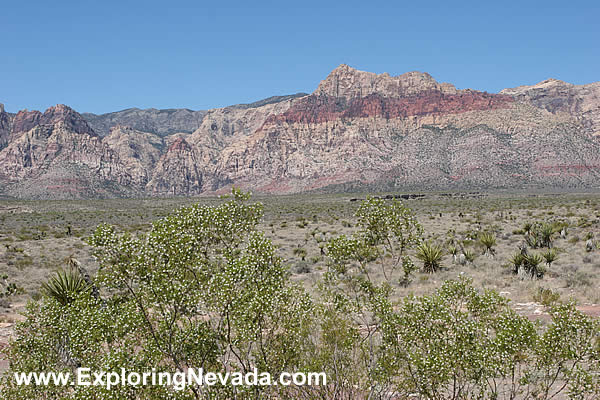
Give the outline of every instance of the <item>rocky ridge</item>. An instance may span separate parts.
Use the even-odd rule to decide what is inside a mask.
[[[498,94],[458,89],[447,83],[439,83],[427,73],[411,72],[397,76],[359,71],[342,64],[328,75],[311,95],[277,96],[254,103],[196,112],[188,110],[128,110],[103,116],[81,115],[61,104],[42,112],[25,110],[13,115],[0,108],[0,194],[25,198],[59,198],[194,195],[225,192],[232,185],[268,193],[293,193],[305,191],[374,188],[385,190],[427,190],[477,188],[596,188],[600,180],[600,116],[599,83],[578,86],[551,79],[536,85],[503,90]]]
[[[521,102],[525,102],[546,110],[554,114],[559,113],[566,113],[573,116],[577,119],[582,122],[586,129],[595,135],[600,135],[600,82],[597,82],[585,85],[575,85],[554,79],[548,79],[535,85],[527,86],[520,86],[515,88],[502,90],[500,93],[509,95]]]
[[[114,126],[127,126],[136,130],[154,134],[161,136],[165,136],[176,133],[191,133],[199,127],[206,112],[205,110],[195,111],[187,109],[144,109],[132,108],[116,112],[104,114],[83,113],[82,116],[99,136],[105,136],[109,134]]]

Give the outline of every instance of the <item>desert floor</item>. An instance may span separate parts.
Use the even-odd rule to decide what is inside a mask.
[[[438,288],[443,281],[465,274],[471,277],[477,287],[495,289],[510,299],[514,308],[531,317],[543,321],[548,318],[543,304],[546,300],[539,289],[549,289],[563,301],[574,299],[582,311],[595,316],[600,316],[600,250],[600,194],[571,194],[485,193],[470,192],[466,193],[427,193],[422,197],[404,200],[404,204],[414,210],[425,231],[426,238],[441,245],[446,250],[441,270],[434,274],[416,272],[408,287],[397,286],[396,296],[400,298],[409,294],[425,294]],[[85,241],[99,223],[112,224],[122,231],[141,232],[148,230],[152,221],[179,207],[195,203],[218,204],[221,200],[214,198],[175,198],[167,199],[55,201],[0,201],[0,291],[4,293],[10,284],[18,293],[0,298],[0,350],[8,342],[27,302],[40,296],[40,285],[55,271],[64,267],[69,257],[76,257],[91,274],[98,268]],[[321,275],[327,269],[327,259],[320,250],[326,240],[341,234],[351,234],[356,229],[354,213],[367,194],[345,194],[341,195],[304,195],[269,197],[255,196],[252,200],[264,203],[265,214],[260,227],[279,248],[280,254],[287,262],[293,279],[300,282],[310,291],[315,291]],[[510,260],[525,239],[522,230],[526,222],[561,222],[567,226],[565,238],[558,233],[553,236],[553,246],[559,256],[548,268],[543,278],[537,279],[512,274]],[[447,242],[452,241],[475,255],[475,259],[463,265],[454,262]],[[484,255],[478,236],[481,231],[492,231],[496,237],[495,256]],[[543,253],[548,249],[529,249],[534,253]],[[6,361],[0,360],[0,371],[6,367]],[[593,244],[592,250],[588,249],[590,237]]]

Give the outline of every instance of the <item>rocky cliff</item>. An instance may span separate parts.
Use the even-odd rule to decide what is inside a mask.
[[[12,117],[9,113],[5,112],[4,105],[0,102],[0,150],[4,148],[8,144],[9,138],[11,131],[11,127]]]
[[[222,192],[235,185],[266,193],[293,193],[305,191],[374,188],[389,190],[421,190],[479,188],[597,188],[600,181],[600,83],[578,86],[553,80],[501,91],[497,94],[459,89],[448,83],[439,83],[426,73],[411,72],[396,76],[359,71],[341,64],[312,93],[273,97],[259,102],[199,112],[176,110],[128,110],[103,116],[80,115],[68,107],[60,105],[42,112],[25,110],[13,115],[0,110],[0,193],[17,197],[49,198],[192,195]]]
[[[553,79],[549,79],[532,86],[522,86],[510,89],[505,89],[500,92],[512,96],[518,101],[525,102],[546,110],[554,114],[559,113],[567,113],[583,123],[586,129],[595,135],[600,135],[600,82],[584,85],[575,85],[558,80]]]
[[[600,143],[592,138],[593,131],[576,114],[581,108],[548,110],[540,104],[525,100],[512,93],[491,94],[468,90],[459,90],[448,84],[439,84],[427,74],[410,73],[394,77],[387,74],[376,75],[341,65],[323,81],[312,95],[299,99],[286,112],[271,115],[259,129],[239,143],[233,144],[224,151],[219,169],[240,185],[274,193],[310,190],[351,183],[356,187],[366,185],[390,189],[449,189],[463,187],[491,188],[520,186],[559,187],[596,186],[600,170]],[[557,96],[551,91],[547,97]],[[553,102],[546,98],[544,104]]]

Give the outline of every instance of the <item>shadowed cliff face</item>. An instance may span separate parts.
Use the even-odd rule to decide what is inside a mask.
[[[499,94],[457,89],[451,84],[437,82],[427,73],[411,72],[397,76],[359,71],[343,64],[328,75],[311,95],[277,96],[254,103],[198,112],[182,110],[128,110],[101,116],[81,115],[63,104],[44,111],[22,111],[14,115],[0,110],[0,193],[23,198],[60,198],[193,195],[225,192],[232,185],[269,193],[291,193],[335,187],[429,190],[436,189],[546,187],[574,188],[597,187],[600,180],[600,141],[596,136],[600,131],[600,83],[578,86],[552,80],[503,91]],[[95,132],[86,119],[102,132]]]
[[[166,109],[162,110],[154,109],[147,109],[143,110],[134,108],[111,113],[98,115],[90,113],[81,114],[93,129],[100,136],[107,136],[115,126],[127,126],[133,129],[162,136],[166,136],[176,133],[191,133],[199,127],[206,112],[205,110],[195,111],[184,109]]]
[[[1,102],[0,105],[0,150],[6,146],[8,142],[10,134],[12,117],[5,111],[4,106]]]

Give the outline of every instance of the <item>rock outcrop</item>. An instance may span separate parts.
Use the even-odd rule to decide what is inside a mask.
[[[49,108],[45,113],[33,112],[21,112],[16,115],[12,126],[11,141],[0,153],[0,180],[3,184],[3,193],[19,197],[46,198],[99,197],[128,195],[136,195],[135,191],[130,190],[131,178],[124,168],[116,153],[96,135],[78,113],[63,104]]]
[[[154,134],[162,137],[177,133],[192,133],[200,127],[204,118],[208,111],[204,110],[195,111],[188,109],[156,109],[152,108],[146,109],[131,108],[125,110],[103,114],[83,113],[82,116],[88,123],[95,133],[103,137],[108,135],[115,126],[127,126],[136,130]],[[305,92],[296,94],[284,96],[273,96],[253,103],[245,104],[240,104],[228,107],[226,109],[244,109],[259,108],[266,105],[279,103],[296,98],[306,96]]]
[[[111,129],[111,133],[101,141],[112,150],[122,164],[124,169],[131,178],[131,184],[142,191],[146,185],[152,178],[156,165],[160,159],[165,148],[165,139],[152,133],[142,132],[126,126],[117,125]]]

